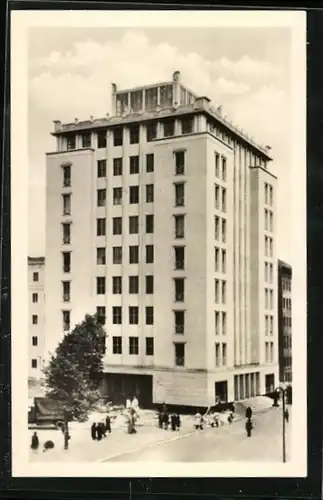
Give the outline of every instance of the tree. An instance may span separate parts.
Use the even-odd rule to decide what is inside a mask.
[[[103,358],[105,350],[105,332],[96,315],[86,315],[84,320],[75,326],[71,332],[66,334],[57,347],[55,353],[51,358],[48,365],[44,370],[45,379],[44,384],[46,388],[46,396],[57,402],[64,416],[65,447],[68,448],[68,423],[73,420],[83,421],[87,419],[88,414],[100,398],[99,385],[103,372]]]

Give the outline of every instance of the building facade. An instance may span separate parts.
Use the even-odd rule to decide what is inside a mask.
[[[45,341],[45,296],[44,292],[45,272],[45,257],[28,257],[28,283],[29,305],[29,364],[28,375],[29,387],[35,386],[39,383],[41,378],[44,359]]]
[[[280,260],[278,262],[278,321],[279,343],[279,372],[280,380],[284,382],[291,383],[292,381],[292,267],[288,264]]]
[[[270,171],[269,149],[260,147],[223,117],[221,108],[214,109],[207,97],[199,97],[182,85],[179,71],[170,82],[121,91],[112,85],[113,116],[66,124],[56,121],[53,134],[57,140],[57,150],[47,154],[46,324],[49,352],[55,348],[60,336],[84,318],[85,313],[98,312],[106,328],[105,380],[107,393],[124,397],[136,391],[145,402],[208,406],[219,400],[233,401],[274,390],[278,374],[276,241],[275,236],[276,196],[276,178]]]

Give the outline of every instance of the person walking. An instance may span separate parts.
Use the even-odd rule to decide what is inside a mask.
[[[168,412],[165,412],[164,415],[164,429],[167,430],[168,430],[169,422],[169,416]]]
[[[39,448],[39,439],[37,433],[38,432],[34,432],[32,436],[31,443],[31,449],[35,452],[37,452]]]
[[[97,440],[100,441],[102,440],[102,425],[99,423],[98,423],[96,428]]]
[[[111,433],[111,419],[109,415],[107,415],[105,422],[105,426],[106,432]]]
[[[174,412],[171,416],[171,427],[172,431],[176,431],[177,425],[176,426],[177,422],[177,417],[175,413]]]
[[[163,415],[162,411],[159,411],[158,416],[158,425],[161,430],[163,427]]]
[[[246,423],[246,427],[247,437],[251,437],[251,433],[253,428],[253,425],[251,419],[248,419]]]
[[[252,417],[252,410],[250,406],[246,409],[246,419],[251,419]]]
[[[195,426],[196,430],[203,430],[203,420],[202,416],[198,410],[196,414],[195,415]]]
[[[176,423],[177,431],[179,431],[181,426],[181,419],[179,414],[177,412],[176,417]]]
[[[67,428],[66,430],[65,428],[64,433],[64,449],[67,450],[69,446],[69,442],[71,438],[69,433]]]
[[[92,440],[96,440],[97,438],[97,424],[95,423],[93,423],[91,427],[91,436]]]

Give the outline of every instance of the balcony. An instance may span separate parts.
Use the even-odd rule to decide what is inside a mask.
[[[63,181],[63,187],[71,187],[71,178],[65,178]]]
[[[175,365],[178,366],[184,366],[185,364],[185,358],[182,356],[177,356],[175,359]]]
[[[63,239],[63,244],[69,244],[71,243],[71,239],[70,236],[64,236]]]
[[[185,167],[184,163],[178,163],[180,164],[176,164],[176,175],[184,175],[185,173]]]
[[[175,301],[178,302],[184,302],[184,292],[176,292],[175,295]]]
[[[70,302],[70,293],[66,293],[64,294],[63,295],[63,302]]]
[[[178,207],[184,207],[185,203],[184,196],[180,196],[176,198],[175,202],[175,206]]]
[[[176,260],[175,263],[175,270],[184,270],[184,260]]]
[[[175,327],[175,333],[178,334],[184,334],[184,324],[176,324]]]
[[[66,273],[70,273],[71,267],[70,265],[64,265],[63,268],[63,272]]]

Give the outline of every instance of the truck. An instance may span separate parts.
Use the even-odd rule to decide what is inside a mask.
[[[59,402],[49,398],[43,397],[34,397],[28,409],[28,425],[31,426],[48,427],[46,426],[54,427],[57,429],[62,430],[64,426],[64,413],[62,408]]]

